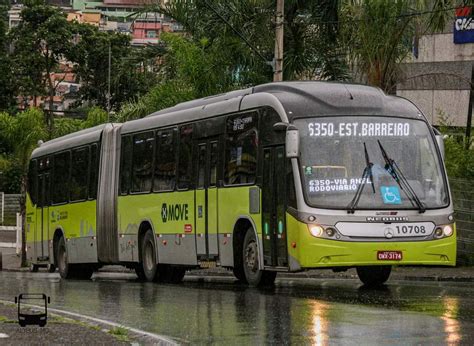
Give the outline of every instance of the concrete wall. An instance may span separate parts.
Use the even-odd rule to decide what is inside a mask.
[[[466,61],[470,61],[474,60],[474,44],[454,44],[453,39],[453,32],[449,33],[435,34],[422,36],[419,42],[419,53],[417,62]]]
[[[474,187],[471,181],[465,180],[450,179],[450,184],[454,199],[455,217],[458,235],[458,264],[469,264],[474,265]]]
[[[422,36],[419,41],[418,58],[412,57],[402,64],[397,86],[397,95],[407,98],[416,104],[433,124],[439,125],[439,114],[443,113],[448,116],[452,126],[466,126],[469,109],[469,103],[472,81],[474,57],[474,44],[454,44],[452,30],[448,32]]]

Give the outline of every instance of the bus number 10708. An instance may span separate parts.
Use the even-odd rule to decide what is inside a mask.
[[[425,226],[421,225],[422,226],[412,225],[403,225],[401,226],[395,226],[396,230],[398,235],[415,234],[426,234],[426,230]]]

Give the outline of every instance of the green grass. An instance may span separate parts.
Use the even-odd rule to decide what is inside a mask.
[[[121,341],[125,341],[125,342],[129,341],[128,331],[126,328],[120,327],[116,327],[112,329],[108,331],[108,333],[115,337],[117,340]]]
[[[8,317],[0,315],[0,323],[17,323],[17,321],[15,320],[9,319]]]

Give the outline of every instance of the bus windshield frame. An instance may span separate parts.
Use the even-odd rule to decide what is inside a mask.
[[[313,175],[313,182],[329,181],[313,171],[315,167],[319,165],[323,167],[330,167],[334,170],[344,171],[347,178],[347,168],[345,164],[337,165],[331,165],[320,162],[313,167],[306,161],[317,158],[318,149],[328,149],[353,136],[354,144],[349,147],[352,157],[358,157],[357,163],[358,168],[353,170],[347,180],[362,179],[364,170],[368,163],[364,157],[365,151],[364,147],[370,143],[370,159],[371,173],[376,175],[381,172],[385,176],[382,185],[377,179],[372,183],[368,177],[363,179],[362,190],[365,195],[375,194],[371,197],[374,201],[377,194],[381,203],[370,205],[361,200],[353,210],[419,210],[419,206],[414,199],[428,194],[423,200],[430,200],[430,192],[435,191],[435,196],[441,202],[436,205],[428,204],[425,210],[435,210],[449,207],[451,202],[445,168],[440,152],[429,124],[425,120],[406,117],[370,115],[356,117],[348,115],[338,116],[310,116],[297,118],[292,122],[300,131],[300,147],[301,153],[298,159],[298,168],[300,172],[303,195],[306,205],[319,209],[350,210],[351,201],[354,197],[361,183],[359,183],[349,190],[344,192],[344,198],[338,198],[339,204],[329,202],[327,198],[315,198],[311,196],[315,190],[309,191],[311,183],[307,175]],[[430,183],[428,190],[424,187],[426,182],[421,183],[415,189],[415,195],[406,193],[396,181],[397,176],[390,169],[381,158],[382,154],[378,142],[383,144],[394,158],[397,165],[401,163],[402,169],[408,171],[396,151],[391,148],[387,140],[398,140],[402,144],[411,143],[404,138],[418,138],[420,142],[425,138],[426,154],[431,155],[433,159],[431,168],[440,186],[434,189]],[[384,126],[384,136],[371,136],[362,125],[371,123],[375,124],[390,123],[392,119],[394,125],[390,127],[390,133]],[[382,187],[390,193],[395,192],[403,203],[393,203],[382,196]],[[308,138],[318,138],[322,148],[316,146],[310,153],[305,152]],[[351,124],[344,135],[338,133],[347,124]],[[418,163],[421,175],[428,169],[423,167]],[[421,152],[421,143],[417,148],[412,148]],[[329,157],[334,157],[336,153],[328,153]],[[324,131],[322,124],[328,126]],[[335,200],[336,196],[328,196]],[[326,143],[330,143],[324,148]]]

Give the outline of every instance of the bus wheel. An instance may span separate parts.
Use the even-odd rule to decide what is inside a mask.
[[[144,279],[147,281],[153,281],[155,277],[157,269],[156,257],[156,253],[154,240],[154,236],[152,230],[148,230],[145,234],[142,241],[141,248],[141,257],[142,261],[141,262],[143,273]]]
[[[370,287],[374,287],[379,286],[385,283],[388,279],[390,275],[391,271],[391,266],[366,266],[362,267],[357,267],[357,273],[359,278],[363,283],[365,285]]]
[[[243,256],[241,256],[243,250],[242,248],[243,244],[239,241],[238,240],[235,244],[234,251],[238,254],[240,254],[238,256],[234,256],[234,266],[232,269],[234,275],[241,283],[246,284],[248,283],[246,279],[244,268],[243,260]]]
[[[58,270],[61,277],[61,278],[66,279],[70,278],[70,266],[68,262],[67,251],[65,242],[64,237],[61,237],[58,243],[57,250],[57,256]]]
[[[258,247],[256,237],[254,232],[251,227],[246,233],[244,240],[243,253],[243,266],[246,280],[250,286],[254,287],[261,286],[265,286],[272,285],[276,277],[276,272],[265,271],[259,269],[259,258]]]
[[[243,266],[239,265],[237,265],[232,268],[234,276],[242,283],[247,283],[247,282]]]
[[[139,281],[146,281],[146,278],[143,270],[143,266],[141,262],[137,264],[134,269]]]

